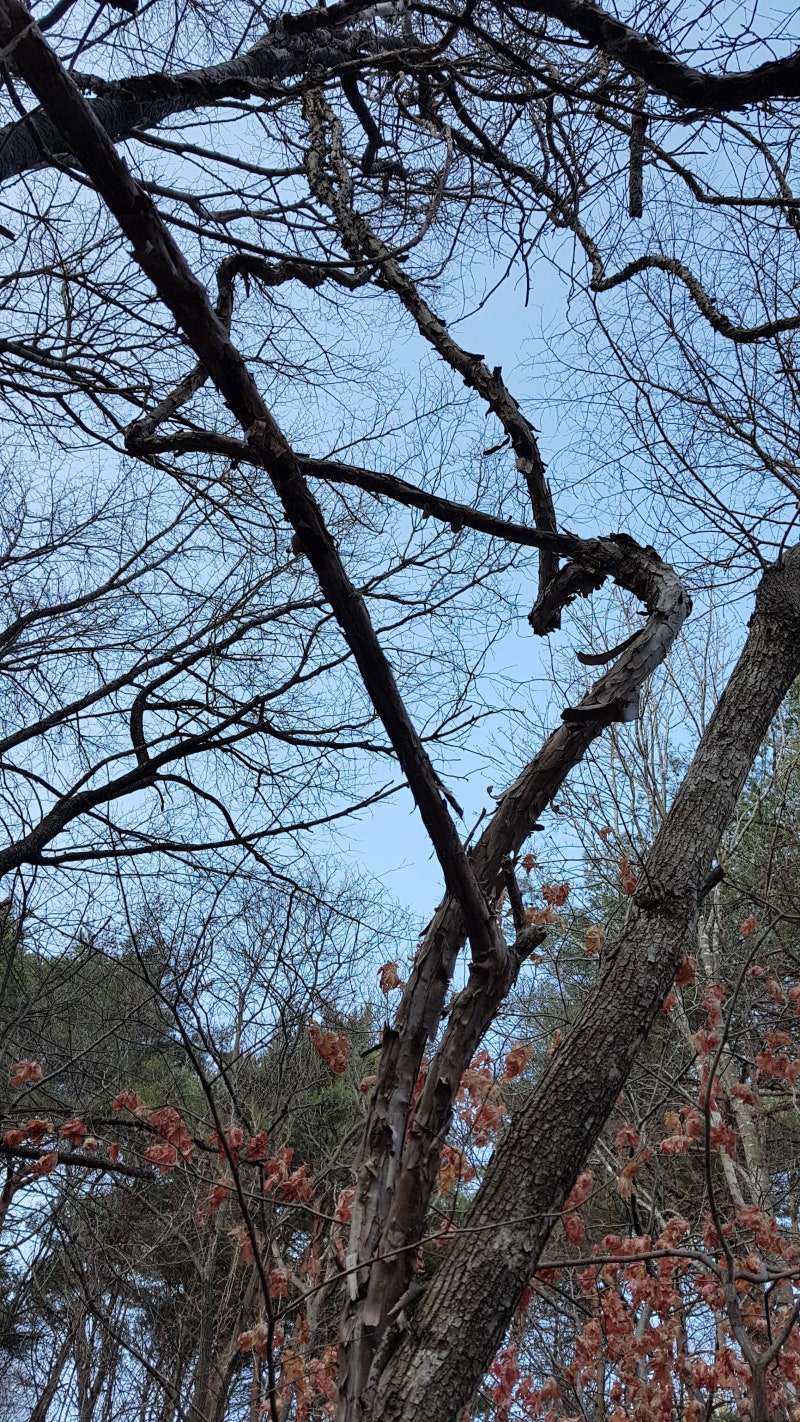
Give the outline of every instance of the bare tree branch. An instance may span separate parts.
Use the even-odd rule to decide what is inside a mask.
[[[703,736],[688,773],[647,858],[626,925],[601,978],[494,1157],[468,1218],[466,1232],[452,1244],[415,1317],[413,1337],[404,1337],[380,1381],[374,1415],[382,1420],[407,1418],[424,1397],[427,1416],[450,1420],[471,1394],[500,1341],[510,1315],[530,1277],[576,1173],[612,1107],[636,1053],[679,968],[696,921],[701,891],[718,844],[770,722],[800,670],[800,548],[795,547],[763,576],[746,645]],[[507,1224],[523,1199],[528,1223]]]

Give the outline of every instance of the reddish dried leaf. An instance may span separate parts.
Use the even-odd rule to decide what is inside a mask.
[[[37,1062],[28,1060],[22,1060],[13,1064],[8,1084],[13,1088],[18,1088],[30,1082],[37,1082],[42,1079],[43,1071],[41,1064]]]
[[[593,925],[586,929],[584,937],[586,952],[593,956],[599,954],[603,949],[607,940],[605,929],[600,925]]]
[[[398,970],[399,966],[398,962],[390,960],[382,965],[378,973],[378,978],[380,990],[385,994],[391,991],[403,988],[406,983],[400,979]]]
[[[32,1171],[35,1176],[40,1177],[49,1174],[55,1169],[58,1164],[58,1153],[53,1151],[40,1156],[37,1161],[33,1164]]]
[[[151,1112],[148,1117],[150,1125],[154,1127],[159,1135],[187,1160],[191,1158],[194,1148],[192,1138],[187,1126],[176,1109],[172,1105],[167,1105],[162,1108]]]
[[[533,1049],[530,1043],[518,1043],[510,1050],[505,1059],[502,1075],[502,1079],[511,1080],[520,1076],[530,1061],[533,1053]]]
[[[68,1120],[60,1127],[60,1134],[66,1139],[76,1146],[80,1146],[89,1133],[88,1128],[80,1118],[75,1117]]]
[[[694,983],[696,976],[697,961],[695,957],[686,957],[682,962],[675,977],[674,982],[676,987],[688,986]]]
[[[156,1166],[162,1176],[175,1169],[178,1157],[176,1149],[167,1142],[163,1141],[152,1144],[146,1151],[144,1158],[146,1163]]]

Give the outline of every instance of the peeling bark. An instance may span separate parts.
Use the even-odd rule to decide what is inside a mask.
[[[98,95],[90,102],[94,115],[110,137],[120,142],[138,131],[156,127],[172,116],[211,106],[232,97],[246,97],[257,87],[314,72],[315,77],[334,75],[360,57],[374,62],[384,50],[391,65],[397,50],[397,39],[390,36],[383,43],[371,27],[359,26],[360,19],[371,10],[370,0],[310,8],[295,15],[282,15],[249,51],[219,64],[175,74],[132,75],[116,82],[87,77],[82,81]],[[587,0],[531,0],[520,7],[540,16],[552,17],[642,80],[654,91],[692,109],[734,110],[767,100],[800,95],[800,56],[795,53],[745,72],[707,73],[682,62],[652,39]],[[0,130],[0,183],[68,156],[59,123],[42,109]],[[436,50],[405,39],[402,50],[404,68],[412,69],[428,60]]]

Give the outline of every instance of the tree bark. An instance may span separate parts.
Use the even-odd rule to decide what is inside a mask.
[[[424,1295],[412,1324],[379,1379],[373,1422],[400,1422],[423,1414],[428,1422],[452,1422],[467,1404],[498,1347],[569,1189],[611,1110],[637,1053],[694,935],[702,891],[718,845],[768,726],[800,670],[800,545],[764,573],[745,647],[705,732],[689,770],[650,852],[624,929],[607,968],[561,1047],[555,1052],[531,1098],[496,1151],[469,1216]]]
[[[335,74],[358,58],[374,61],[385,48],[391,61],[398,46],[395,36],[382,41],[365,25],[359,26],[361,12],[370,8],[366,0],[363,5],[345,3],[306,9],[295,16],[283,14],[249,51],[219,64],[175,74],[156,73],[132,76],[105,84],[93,77],[91,83],[98,93],[90,106],[110,138],[123,141],[141,130],[157,127],[170,117],[250,94],[252,84],[276,83],[312,72],[320,77]],[[555,19],[647,83],[650,89],[692,109],[734,110],[766,100],[800,95],[800,56],[795,53],[752,70],[711,74],[687,65],[646,36],[594,4],[579,0],[533,0],[522,8]],[[0,183],[68,156],[58,123],[42,109],[0,130]],[[410,68],[430,58],[427,46],[403,42],[404,64]]]
[[[113,141],[123,141],[143,131],[160,126],[171,117],[214,105],[231,98],[245,98],[253,92],[253,86],[273,81],[276,85],[312,70],[320,74],[333,74],[356,58],[380,52],[381,45],[371,26],[359,25],[358,7],[348,3],[309,9],[298,15],[281,15],[249,50],[220,63],[181,72],[132,75],[117,81],[104,81],[95,76],[77,81],[94,90],[96,97],[87,101],[94,117]],[[72,155],[58,120],[43,108],[0,130],[0,182]]]
[[[386,1321],[410,1282],[411,1249],[422,1234],[441,1150],[462,1073],[511,985],[519,964],[513,947],[503,971],[488,976],[480,962],[473,962],[466,988],[456,997],[409,1127],[410,1105],[425,1048],[438,1033],[447,991],[464,938],[464,924],[457,902],[448,897],[440,906],[423,938],[392,1029],[387,1029],[362,1142],[347,1264],[365,1266],[349,1276],[349,1295],[340,1324],[340,1417],[364,1416],[386,1344]],[[596,588],[605,572],[644,601],[650,617],[637,637],[615,650],[616,660],[577,707],[563,713],[565,719],[504,795],[470,856],[479,883],[494,897],[505,858],[519,849],[567,776],[608,722],[605,711],[634,704],[640,688],[666,655],[690,607],[676,574],[649,549],[640,549],[628,538],[589,540],[574,551],[581,564],[567,563],[553,582],[561,584],[561,601],[551,587],[530,616],[535,624],[544,611],[547,624],[572,595],[576,570]]]
[[[349,578],[316,500],[311,494],[294,451],[269,410],[246,363],[209,300],[207,292],[167,230],[154,205],[118,154],[97,118],[19,0],[2,0],[0,7],[0,38],[9,53],[13,51],[19,69],[133,246],[133,256],[180,327],[266,469],[287,520],[291,524],[331,606],[375,710],[387,732],[440,863],[447,888],[458,901],[476,958],[503,965],[507,950],[496,920],[476,879],[441,790],[441,784],[397,687],[392,669],[375,632],[364,600]]]

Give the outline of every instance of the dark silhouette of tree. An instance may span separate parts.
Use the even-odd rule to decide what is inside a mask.
[[[800,63],[787,22],[714,13],[709,34],[685,7],[621,18],[590,3],[362,6],[360,0],[266,17],[256,8],[92,12],[64,3],[32,16],[18,0],[1,0],[0,32],[9,120],[0,140],[10,250],[0,376],[28,471],[42,435],[82,473],[100,452],[121,472],[70,498],[28,474],[26,501],[6,514],[3,570],[10,616],[0,644],[8,690],[1,743],[6,842],[0,853],[20,922],[42,882],[125,894],[134,869],[208,887],[254,876],[303,898],[298,839],[406,785],[440,866],[447,894],[421,938],[395,1018],[384,1027],[355,1160],[354,1199],[325,1225],[342,1283],[337,1402],[341,1419],[456,1419],[470,1403],[505,1337],[560,1212],[578,1210],[579,1177],[670,991],[725,867],[714,861],[765,736],[800,670],[800,562],[796,462],[797,202],[790,180]],[[419,1251],[464,1079],[549,923],[526,913],[516,861],[568,776],[602,737],[639,720],[642,695],[692,610],[689,590],[733,604],[740,588],[754,598],[746,637],[663,818],[618,861],[626,907],[597,978],[498,1143],[450,1243],[419,1280]],[[527,549],[539,554],[532,632],[550,636],[571,603],[614,582],[641,605],[643,620],[611,648],[581,654],[583,666],[609,668],[573,696],[540,749],[527,742],[509,783],[469,844],[436,752],[462,741],[476,711],[480,672],[515,578],[531,580]],[[235,1200],[264,1312],[239,1349],[254,1354],[252,1405],[287,1414],[313,1330],[287,1340],[279,1314],[289,1283],[264,1250],[246,1178],[259,1171],[260,1199],[309,1207],[310,1176],[281,1152],[261,1159],[255,1130],[184,1013],[204,1014],[202,976],[171,984],[167,1003],[209,1117],[199,1135],[229,1171],[212,1184],[216,1211]],[[492,357],[465,349],[444,310],[473,262],[535,282],[558,272],[571,334],[550,351],[551,376],[593,407],[579,461],[591,487],[579,535],[563,529],[576,504],[569,470],[551,485],[537,430]],[[8,1139],[7,1207],[29,1181],[65,1169],[169,1174],[201,1150],[184,1115],[120,1082],[129,1127],[151,1138],[143,1157],[88,1161],[80,1117],[69,1150],[45,1150],[40,1126]],[[789,1300],[761,1352],[731,1312],[758,1422],[769,1416],[768,1370],[797,1321]],[[351,1070],[346,1014],[332,999],[305,1047],[339,1076]],[[477,409],[497,433],[471,467],[456,427]],[[148,1362],[170,1404],[216,1416],[225,1388],[208,1405]],[[412,391],[396,344],[408,329],[432,362]],[[82,1300],[100,1329],[100,1374],[115,1336],[116,1293],[99,1319],[89,1281]],[[12,1088],[40,1092],[42,1063],[22,1056],[12,1067]],[[600,532],[597,511],[619,469],[618,531]],[[390,782],[376,785],[364,765],[391,764]],[[82,1399],[94,1386],[76,1355]],[[371,449],[375,468],[341,457]],[[669,542],[675,568],[652,545]]]

